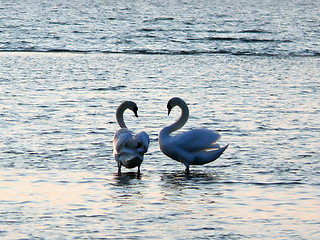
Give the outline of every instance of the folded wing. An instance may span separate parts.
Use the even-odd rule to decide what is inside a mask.
[[[119,132],[118,130],[114,136],[114,138],[113,143],[115,152],[118,154],[119,154],[123,151],[127,150],[128,149],[135,149],[137,144],[135,140],[131,131],[127,129],[120,129]]]
[[[135,137],[137,144],[137,152],[141,154],[143,156],[147,151],[149,146],[150,140],[150,139],[147,133],[143,131],[141,132],[135,136]]]
[[[201,151],[207,149],[218,148],[219,146],[218,144],[214,144],[221,138],[220,134],[216,131],[211,130],[207,129],[194,129],[187,132],[182,133],[176,136],[172,139],[178,146],[188,152],[196,152]]]

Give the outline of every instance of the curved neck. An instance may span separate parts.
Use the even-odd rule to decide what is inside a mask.
[[[189,116],[189,111],[188,107],[186,103],[182,101],[179,101],[177,104],[177,106],[179,106],[182,112],[181,115],[178,120],[174,123],[165,128],[168,133],[169,134],[183,127],[188,120]]]
[[[116,118],[118,123],[121,128],[127,128],[124,122],[124,120],[123,115],[125,110],[129,108],[127,104],[121,104],[117,109],[116,114]]]

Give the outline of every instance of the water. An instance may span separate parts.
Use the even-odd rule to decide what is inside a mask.
[[[311,1],[237,1],[220,1],[213,3],[206,1],[110,2],[94,0],[88,3],[84,1],[43,1],[1,2],[0,55],[0,129],[0,235],[1,239],[319,239],[320,182],[319,121],[320,86],[319,35],[319,3]],[[183,130],[202,127],[218,130],[222,134],[221,145],[231,143],[225,153],[213,163],[203,166],[192,166],[190,174],[185,174],[183,165],[168,158],[160,152],[157,141],[159,131],[178,117],[180,111],[174,110],[168,118],[166,104],[173,95],[185,99],[190,109],[190,118]],[[145,129],[151,137],[151,144],[142,166],[142,174],[139,178],[133,170],[123,169],[124,175],[116,176],[117,167],[112,155],[112,136],[118,128],[115,118],[115,109],[124,100],[134,100],[139,107],[139,119],[129,112],[124,116],[128,127],[137,132]]]
[[[320,3],[316,1],[279,1],[275,0],[267,1],[232,1],[228,0],[210,1],[137,1],[106,1],[102,0],[86,1],[41,1],[26,0],[18,3],[2,0],[0,7],[1,18],[0,37],[0,51],[49,51],[56,52],[62,51],[120,53],[188,54],[211,53],[250,55],[278,55],[319,56],[319,15]]]

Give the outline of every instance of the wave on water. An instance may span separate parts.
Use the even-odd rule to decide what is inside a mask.
[[[117,91],[121,89],[126,88],[126,86],[122,85],[116,85],[118,86],[103,87],[99,87],[91,89],[93,91]]]
[[[289,42],[293,42],[290,40],[284,40],[266,39],[249,38],[239,37],[241,38],[233,37],[206,37],[204,38],[190,38],[187,40],[194,41],[201,41],[205,40],[214,41],[230,41],[247,42],[262,42],[260,43],[267,42],[278,42],[282,43]]]
[[[315,57],[320,56],[320,51],[307,50],[292,52],[283,51],[279,50],[278,52],[272,51],[258,51],[233,49],[224,49],[202,50],[194,49],[186,50],[177,50],[163,49],[159,50],[147,49],[136,49],[114,50],[91,50],[69,49],[33,49],[0,49],[0,53],[17,53],[21,52],[28,53],[63,53],[86,54],[126,54],[165,55],[209,55],[222,54],[229,55],[252,56],[291,57]],[[271,40],[243,39],[239,41],[250,42],[262,42],[275,41]],[[233,41],[231,38],[229,39],[223,39],[226,41]],[[222,38],[218,40],[223,40]]]

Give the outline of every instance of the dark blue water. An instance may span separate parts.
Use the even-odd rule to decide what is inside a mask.
[[[0,239],[13,239],[319,239],[320,181],[320,153],[319,134],[320,111],[319,2],[315,1],[167,1],[43,1],[2,1],[0,5],[0,191]],[[230,143],[229,148],[217,161],[204,166],[192,166],[190,174],[185,174],[183,165],[164,156],[158,146],[158,132],[174,121],[180,114],[177,109],[167,116],[166,102],[173,96],[179,96],[189,104],[190,120],[181,131],[201,127],[218,130],[222,136],[221,145]],[[112,155],[112,137],[118,128],[115,118],[115,110],[123,100],[134,100],[139,107],[139,119],[128,112],[125,116],[126,124],[135,132],[143,130],[150,135],[151,143],[141,168],[142,173],[139,178],[133,170],[123,169],[124,175],[116,176],[117,167]]]
[[[2,1],[0,7],[1,20],[0,37],[0,51],[33,51],[55,52],[60,51],[83,52],[171,54],[188,54],[211,53],[245,55],[318,56],[320,51],[319,40],[319,21],[320,3],[316,1],[279,1],[275,0],[267,1],[190,1],[79,1],[37,1],[28,0],[20,2]]]

